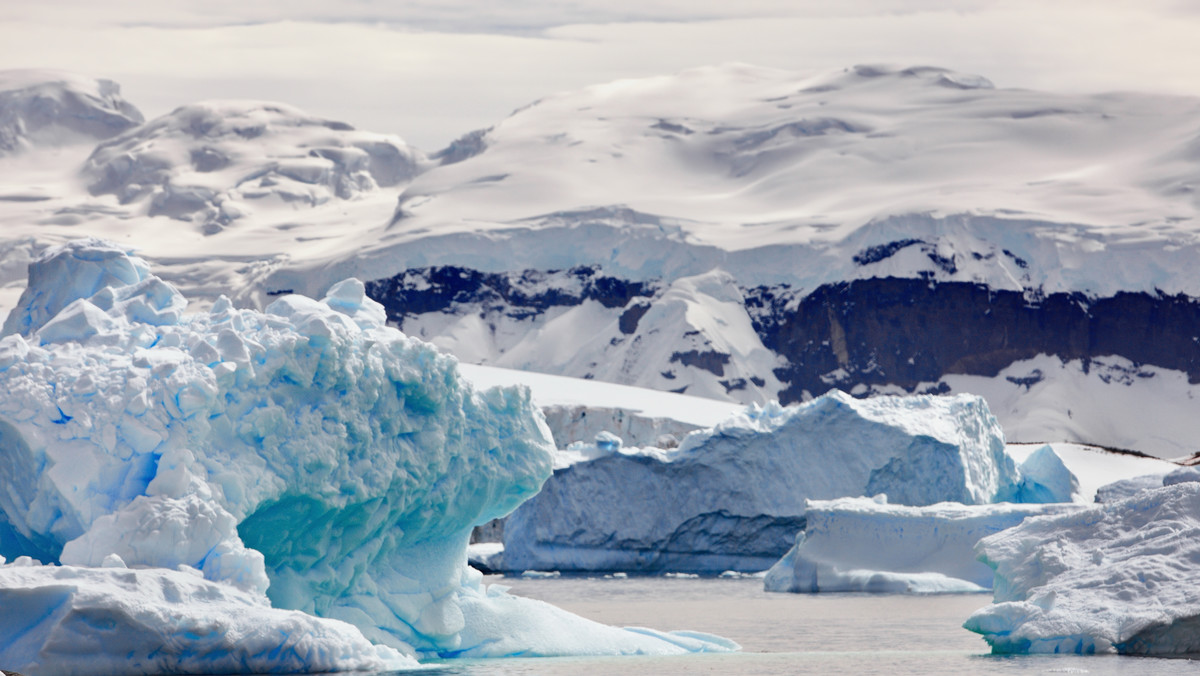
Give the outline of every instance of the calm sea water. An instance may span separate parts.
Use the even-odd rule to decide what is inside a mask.
[[[645,626],[663,630],[686,629],[715,633],[740,642],[744,651],[733,654],[708,654],[668,657],[553,658],[457,661],[438,664],[431,673],[470,676],[575,676],[603,674],[642,675],[726,674],[735,675],[813,674],[902,675],[1023,674],[1164,675],[1200,673],[1200,662],[1113,656],[991,656],[984,640],[960,627],[967,615],[988,603],[991,595],[948,595],[926,596],[835,594],[825,595],[768,594],[762,591],[761,579],[686,579],[641,577],[625,579],[571,578],[531,580],[504,578],[514,594],[541,599],[600,622],[622,626]]]

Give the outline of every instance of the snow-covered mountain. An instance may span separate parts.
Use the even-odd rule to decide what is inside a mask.
[[[335,198],[346,199],[384,187],[396,187],[416,174],[424,157],[396,137],[357,131],[347,124],[315,118],[289,105],[245,101],[215,102],[187,105],[95,148],[83,170],[92,195],[113,194],[121,204],[146,203],[146,216],[163,216],[200,224],[209,235],[253,212],[255,203],[278,203],[314,206]]]
[[[39,147],[50,147],[81,142],[94,142],[110,138],[142,123],[144,118],[136,108],[120,96],[119,85],[109,80],[94,80],[71,73],[47,70],[0,70],[0,155],[8,155]]]
[[[802,400],[836,387],[856,393],[984,391],[1014,441],[1070,440],[1141,449],[1169,457],[1189,453],[1200,424],[1169,414],[1200,392],[1200,237],[1200,99],[1131,93],[1079,96],[994,88],[986,79],[935,68],[858,67],[815,75],[731,65],[602,85],[543,99],[426,157],[395,138],[356,132],[273,103],[187,106],[49,168],[29,155],[0,160],[4,301],[15,302],[25,261],[49,244],[88,233],[134,244],[171,281],[199,300],[229,294],[238,304],[260,306],[287,290],[318,297],[335,281],[356,275],[388,310],[390,321],[470,362],[617,382],[733,401]],[[1078,393],[1067,402],[1051,393]]]

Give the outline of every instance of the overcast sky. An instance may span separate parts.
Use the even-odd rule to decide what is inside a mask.
[[[45,0],[9,3],[0,20],[0,68],[60,68],[118,81],[128,99],[152,118],[185,103],[214,98],[276,99],[368,130],[397,133],[424,150],[436,150],[460,134],[496,123],[514,109],[550,93],[622,78],[664,74],[695,66],[735,61],[812,73],[863,63],[940,66],[986,76],[999,86],[1067,91],[1148,90],[1200,95],[1200,4],[1187,0],[1031,0],[939,2],[932,0],[739,0],[577,0],[554,2],[550,0],[212,0],[203,3],[172,0]]]

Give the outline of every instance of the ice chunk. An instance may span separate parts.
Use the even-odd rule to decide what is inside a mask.
[[[1021,480],[1013,495],[1005,496],[1013,502],[1026,503],[1041,503],[1072,502],[1079,492],[1079,481],[1048,443],[1035,451],[1019,465]]]
[[[73,301],[89,298],[102,289],[136,284],[149,276],[149,265],[142,259],[129,255],[125,249],[98,239],[82,239],[49,249],[41,258],[29,265],[29,284],[6,320],[1,335],[18,334],[29,337]]]
[[[1164,476],[1162,480],[1162,485],[1167,486],[1189,482],[1200,482],[1200,467],[1190,466],[1186,466],[1172,471]]]
[[[1128,498],[1142,491],[1162,487],[1164,483],[1164,475],[1158,474],[1150,474],[1122,480],[1101,486],[1097,491],[1094,502],[1101,503],[1111,503]]]
[[[599,450],[606,451],[616,451],[620,449],[622,445],[622,440],[616,435],[607,431],[602,431],[595,436],[595,445]]]
[[[1160,655],[1200,653],[1200,590],[1195,583],[1195,562],[1200,559],[1200,483],[1190,482],[1140,492],[1130,498],[1072,513],[1027,520],[1019,526],[982,540],[977,547],[981,559],[994,570],[994,602],[971,616],[963,626],[984,636],[995,653],[1118,653]]]
[[[992,587],[992,570],[974,558],[974,545],[982,538],[1021,523],[1026,517],[1078,509],[1071,505],[1026,505],[1014,504],[968,505],[944,503],[921,507],[890,505],[878,499],[845,498],[828,501],[809,501],[806,508],[807,523],[804,531],[798,535],[796,544],[768,573],[764,582],[766,591],[811,593],[824,592],[859,592],[920,593],[978,591]]]
[[[237,533],[235,519],[217,503],[192,493],[180,498],[139,496],[116,512],[98,518],[83,535],[65,544],[60,559],[64,563],[85,566],[99,566],[115,555],[122,562],[135,562],[141,565],[172,569],[187,566],[204,571],[207,579],[231,582],[235,586],[263,593],[269,585],[262,554],[245,548]]]
[[[101,568],[9,564],[0,567],[0,634],[0,664],[34,674],[81,676],[112,674],[312,673],[334,671],[399,669],[417,667],[416,660],[393,649],[370,644],[352,624],[270,607],[264,595],[202,580],[187,572],[158,569],[131,570],[115,564],[121,560],[115,556]]]
[[[950,500],[977,505],[1014,493],[1019,479],[1012,459],[1006,454],[1001,431],[981,398],[963,395],[951,397],[885,397],[861,401],[835,391],[809,403],[791,407],[752,407],[714,428],[690,434],[678,449],[626,449],[597,455],[579,454],[579,461],[558,468],[539,494],[517,510],[506,524],[504,564],[507,570],[552,569],[567,571],[601,571],[610,570],[720,572],[725,570],[764,571],[789,549],[803,526],[807,500],[885,493],[898,503],[924,505]]]

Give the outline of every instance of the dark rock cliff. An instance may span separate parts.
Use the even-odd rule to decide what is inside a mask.
[[[489,273],[453,266],[440,266],[406,271],[391,278],[366,282],[367,295],[384,305],[390,322],[399,322],[404,318],[431,312],[454,312],[456,307],[475,304],[487,309],[504,308],[511,317],[535,316],[550,307],[578,305],[586,300],[594,300],[609,308],[625,307],[633,298],[651,296],[654,292],[654,285],[642,282],[634,282],[603,275],[597,266],[583,266],[564,271],[545,271],[529,270],[517,273]],[[631,323],[635,327],[638,319],[632,318]]]
[[[779,399],[786,404],[837,387],[896,385],[910,392],[950,374],[995,376],[1014,362],[1043,354],[1088,363],[1093,357],[1120,356],[1133,362],[1186,372],[1191,383],[1200,382],[1200,299],[1176,295],[1123,292],[1103,299],[1072,293],[1043,294],[992,289],[978,284],[907,278],[871,278],[822,286],[803,296],[785,285],[744,289],[745,307],[763,344],[787,361],[774,373],[785,385]],[[413,270],[367,284],[368,295],[383,303],[392,322],[430,312],[449,313],[500,309],[515,318],[534,317],[554,306],[573,306],[592,299],[609,308],[626,308],[620,318],[620,331],[630,333],[666,285],[653,282],[635,282],[603,275],[596,265],[563,271],[526,271],[518,273],[488,273],[448,266]],[[730,355],[679,349],[670,359],[720,374]],[[684,336],[661,336],[662,340],[679,342]]]
[[[1090,299],[1080,294],[1034,295],[966,283],[933,283],[917,279],[883,278],[824,285],[802,299],[792,310],[784,309],[790,296],[786,289],[760,287],[747,291],[747,305],[764,345],[789,360],[775,375],[790,385],[780,394],[781,401],[795,401],[805,389],[816,395],[831,387],[894,384],[911,391],[923,382],[936,382],[945,374],[995,376],[1012,362],[1046,354],[1069,360],[1118,355],[1140,364],[1184,371],[1193,383],[1200,382],[1200,301],[1181,295],[1121,293],[1109,298]]]

